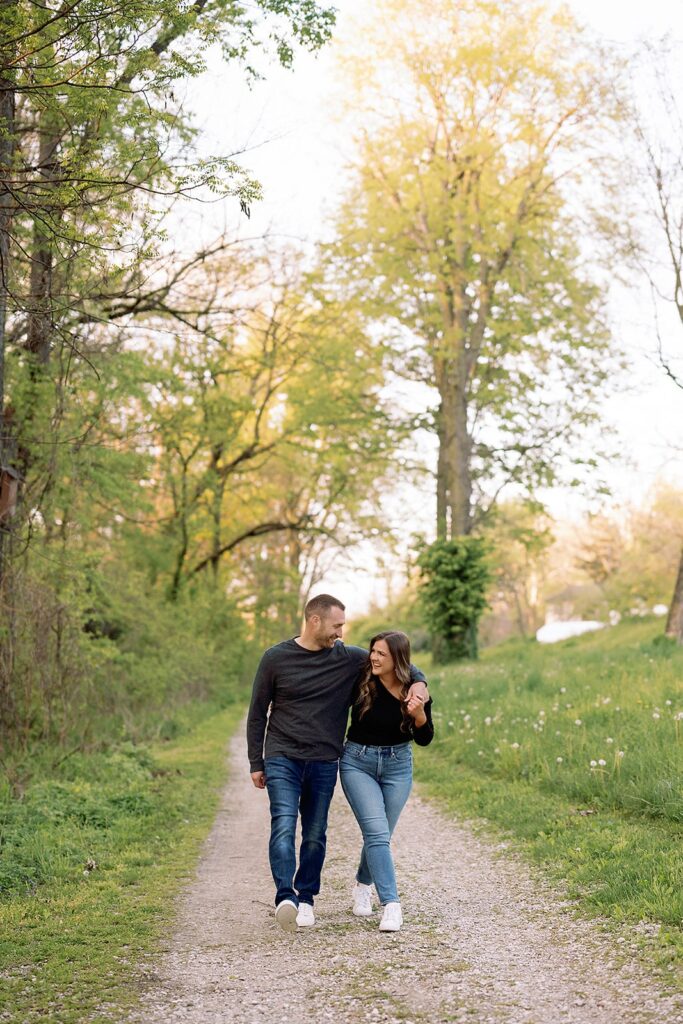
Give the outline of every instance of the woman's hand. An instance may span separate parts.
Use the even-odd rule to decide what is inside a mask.
[[[419,727],[423,725],[427,722],[427,717],[424,708],[424,698],[417,694],[411,692],[405,702],[405,707],[407,712],[414,721],[415,725]]]

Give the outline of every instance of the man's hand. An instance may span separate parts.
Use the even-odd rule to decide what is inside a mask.
[[[415,725],[419,727],[425,724],[427,720],[426,714],[424,710],[424,703],[421,696],[413,694],[408,696],[405,702],[405,706],[408,714],[413,718]]]
[[[429,698],[428,688],[425,682],[421,681],[416,681],[411,684],[407,696],[409,700],[412,697],[419,697],[424,705]]]
[[[415,725],[419,727],[425,724],[427,720],[424,710],[424,705],[429,698],[427,686],[423,681],[416,681],[411,685],[405,702],[405,706],[408,714],[413,718]]]
[[[254,786],[258,789],[265,789],[266,785],[266,779],[264,771],[251,772],[251,778]]]

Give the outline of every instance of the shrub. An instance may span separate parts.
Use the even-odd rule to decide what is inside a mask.
[[[487,604],[485,594],[490,578],[490,570],[486,562],[487,549],[484,540],[478,537],[459,537],[448,541],[440,540],[423,549],[418,558],[422,581],[420,593],[432,639],[432,648],[435,662],[443,663],[465,658],[477,658],[477,628],[479,619]]]

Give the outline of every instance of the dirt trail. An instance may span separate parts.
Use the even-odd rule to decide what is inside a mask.
[[[459,1022],[513,1024],[683,1024],[683,998],[664,995],[634,962],[624,961],[626,948],[588,922],[576,921],[559,899],[538,887],[523,866],[412,795],[393,842],[406,925],[400,933],[384,934],[377,930],[378,917],[358,920],[351,915],[349,896],[359,845],[357,828],[339,788],[333,801],[323,890],[316,903],[317,925],[292,935],[280,931],[273,918],[273,888],[267,861],[267,795],[253,789],[248,775],[243,740],[238,736],[232,744],[230,779],[215,826],[207,842],[195,881],[181,899],[176,931],[153,969],[147,971],[142,1006],[128,1021],[149,1024],[317,1024],[322,1022],[392,1024]]]

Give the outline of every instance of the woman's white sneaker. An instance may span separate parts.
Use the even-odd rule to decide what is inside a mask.
[[[315,925],[315,918],[312,904],[304,903],[299,904],[296,920],[297,927],[306,927]]]
[[[400,930],[403,921],[401,907],[400,903],[396,902],[390,902],[385,905],[379,927],[380,931],[388,932]]]
[[[356,882],[352,893],[353,899],[353,915],[363,917],[371,916],[373,912],[372,903],[372,893],[371,886]]]
[[[276,906],[275,916],[276,920],[280,927],[287,931],[291,932],[296,931],[296,924],[298,912],[298,907],[292,900],[284,899]]]

